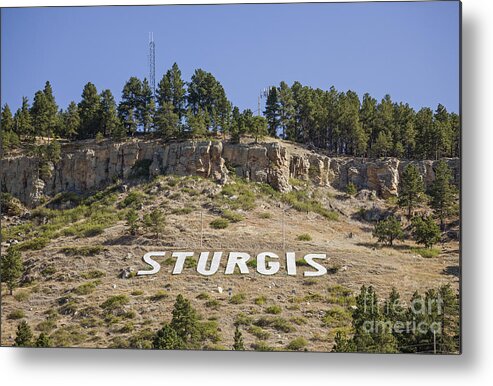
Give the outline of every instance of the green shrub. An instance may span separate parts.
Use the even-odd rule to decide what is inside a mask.
[[[196,298],[200,300],[209,300],[211,298],[209,294],[205,292],[203,292],[199,294]]]
[[[140,290],[135,290],[131,292],[131,295],[134,296],[140,296],[144,294],[144,291]]]
[[[116,309],[121,308],[125,305],[128,304],[129,300],[127,296],[125,295],[116,295],[110,297],[100,305],[100,307],[107,311],[111,311]]]
[[[14,310],[8,315],[8,319],[15,320],[16,320],[20,319],[25,318],[25,313],[23,310],[17,309],[15,310]]]
[[[244,216],[241,215],[241,214],[228,210],[224,210],[222,213],[222,217],[233,223],[236,223],[241,221],[244,220]]]
[[[348,196],[352,196],[356,195],[357,191],[356,185],[353,183],[351,182],[346,185],[346,193]]]
[[[280,314],[282,312],[282,308],[280,306],[276,305],[274,305],[267,307],[265,310],[266,313],[273,314]]]
[[[183,215],[190,214],[193,210],[193,208],[189,207],[184,207],[182,208],[176,208],[172,210],[172,214]]]
[[[93,256],[98,254],[106,250],[103,246],[100,246],[96,245],[94,246],[72,247],[65,247],[59,250],[62,254],[63,253],[68,256]]]
[[[326,327],[339,327],[347,325],[351,323],[352,319],[351,313],[344,308],[338,306],[334,306],[334,307],[327,311],[326,311],[325,315],[322,319],[323,325]]]
[[[301,316],[293,316],[295,317],[291,317],[290,320],[291,322],[297,325],[303,325],[307,323],[307,319]]]
[[[159,301],[165,299],[170,295],[164,291],[161,290],[157,292],[157,293],[150,297],[150,300],[153,301]]]
[[[412,250],[413,252],[418,254],[425,258],[432,258],[437,257],[440,253],[441,252],[440,249],[436,248],[413,248]]]
[[[275,348],[268,345],[268,343],[264,341],[257,341],[256,343],[252,344],[251,348],[252,347],[255,351],[275,351]]]
[[[310,235],[306,233],[302,234],[301,234],[297,236],[297,240],[300,241],[311,241],[312,239],[311,235]]]
[[[263,296],[258,297],[254,299],[254,303],[257,305],[264,305],[266,303],[267,299],[266,297],[262,295]]]
[[[274,317],[276,318],[268,317],[261,317],[254,322],[254,326],[255,325],[259,327],[271,327],[279,331],[281,331],[287,333],[292,332],[296,330],[287,320],[281,317]]]
[[[215,299],[211,299],[211,300],[206,301],[205,305],[208,309],[209,308],[216,310],[219,309],[220,305],[220,303],[219,301]]]
[[[244,303],[246,299],[246,295],[243,293],[239,293],[234,295],[229,299],[229,303],[234,304],[240,304]]]
[[[236,209],[251,210],[255,208],[255,195],[251,188],[249,184],[238,179],[236,183],[226,184],[223,188],[221,192],[220,200],[227,205],[232,209]]]
[[[258,214],[259,218],[264,219],[268,219],[272,218],[272,214],[268,212],[262,212]]]
[[[90,270],[92,271],[85,272],[81,274],[81,277],[85,279],[96,279],[104,277],[106,275],[103,271],[95,270]]]
[[[86,295],[92,293],[95,289],[98,283],[99,282],[94,281],[92,282],[88,282],[84,283],[78,287],[74,289],[74,292],[78,295]]]
[[[228,227],[229,223],[230,222],[226,219],[222,218],[217,218],[219,219],[216,219],[211,222],[210,223],[210,227],[214,229],[224,229]]]
[[[30,292],[26,291],[19,291],[14,294],[15,301],[22,302],[28,300],[30,296]]]
[[[145,196],[142,192],[135,190],[131,192],[130,192],[122,202],[122,206],[126,208],[129,207],[136,208],[144,202]]]
[[[257,338],[261,340],[266,340],[269,338],[270,334],[268,331],[266,331],[260,327],[256,326],[250,326],[248,330],[249,333],[253,335]]]
[[[289,350],[294,351],[298,351],[305,348],[308,343],[305,338],[301,337],[298,337],[291,341],[286,347]]]
[[[248,326],[252,324],[253,322],[253,318],[243,313],[240,313],[236,316],[235,321],[235,326]]]
[[[20,251],[27,250],[40,250],[44,248],[48,245],[50,241],[48,238],[42,237],[38,237],[20,243],[15,246],[16,249]]]

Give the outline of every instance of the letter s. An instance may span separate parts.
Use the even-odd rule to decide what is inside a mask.
[[[303,276],[308,277],[321,276],[326,274],[327,273],[327,269],[325,267],[318,263],[313,260],[316,259],[326,259],[326,254],[307,254],[304,258],[307,263],[312,267],[316,269],[318,271],[305,271]]]
[[[165,252],[148,252],[150,253],[146,253],[143,257],[143,261],[152,267],[152,269],[150,270],[139,271],[138,270],[137,275],[150,275],[155,274],[159,272],[161,267],[160,264],[153,260],[151,256],[161,257],[165,256]]]

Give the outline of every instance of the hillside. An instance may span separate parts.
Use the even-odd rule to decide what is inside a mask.
[[[122,145],[109,142],[69,145],[63,150],[60,162],[52,165],[49,175],[39,174],[39,160],[22,155],[3,160],[3,188],[24,203],[11,199],[13,212],[2,214],[3,247],[15,246],[21,251],[25,269],[21,285],[11,297],[4,287],[2,293],[2,345],[12,345],[18,320],[25,319],[37,334],[45,331],[56,345],[88,347],[132,347],[149,348],[154,333],[170,318],[176,295],[181,294],[190,300],[201,316],[206,334],[203,347],[211,349],[231,349],[235,324],[240,324],[247,349],[285,349],[295,338],[304,337],[308,351],[331,351],[337,330],[349,332],[355,296],[362,285],[372,285],[383,299],[396,286],[403,299],[409,299],[415,291],[422,292],[449,283],[458,290],[459,260],[458,217],[450,218],[436,256],[431,257],[410,239],[410,225],[395,200],[400,174],[407,162],[394,159],[371,160],[327,157],[286,142],[230,145],[219,142],[162,144],[158,142],[133,141]],[[251,262],[249,274],[224,275],[225,257],[217,274],[207,277],[196,273],[198,254],[203,251],[246,252],[253,255],[270,250],[280,255],[281,270],[273,276],[259,275]],[[406,238],[392,247],[381,247],[371,235],[375,222],[391,213],[398,215],[403,222]],[[307,253],[326,253],[328,274],[320,277],[303,277],[305,265],[301,258]],[[149,251],[166,251],[166,256],[156,259],[163,267],[157,275],[135,276],[136,271],[150,268],[141,259]],[[187,259],[182,275],[172,275],[174,261],[171,251],[195,251],[195,256]],[[295,276],[286,276],[284,251],[296,252],[299,273]],[[422,170],[426,185],[432,181],[434,161],[414,161]],[[163,212],[162,227],[147,225],[150,213]],[[138,215],[135,235],[130,231],[127,217],[131,210]],[[359,190],[355,196],[346,195],[343,190],[350,181]],[[458,182],[458,160],[448,160],[452,167]],[[429,208],[422,204],[416,212],[428,214]]]

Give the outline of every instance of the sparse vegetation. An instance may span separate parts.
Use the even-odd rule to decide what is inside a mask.
[[[229,225],[229,221],[226,219],[222,218],[218,218],[210,222],[210,227],[214,229],[224,229],[228,227]]]
[[[312,239],[311,235],[307,233],[305,233],[298,235],[297,238],[298,241],[311,241]]]

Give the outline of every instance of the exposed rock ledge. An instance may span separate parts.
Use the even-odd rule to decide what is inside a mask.
[[[162,174],[197,175],[225,183],[233,170],[240,176],[256,182],[265,182],[281,192],[291,191],[290,178],[309,180],[318,185],[343,189],[351,181],[360,189],[374,190],[381,198],[397,195],[400,175],[405,166],[411,162],[417,166],[427,187],[433,180],[436,161],[404,161],[394,158],[374,159],[330,157],[279,142],[256,144],[233,144],[225,142],[206,141],[202,142],[190,141],[165,143],[158,141],[134,140],[120,143],[105,141],[100,143],[90,142],[73,143],[62,146],[62,159],[56,164],[51,166],[51,176],[41,178],[39,158],[25,156],[8,157],[0,160],[2,192],[9,192],[30,207],[38,205],[45,196],[51,196],[64,191],[85,192],[102,188],[119,178],[124,179],[129,177],[135,164],[149,168],[149,174],[153,176]],[[455,183],[459,184],[460,159],[445,159],[452,169]]]

